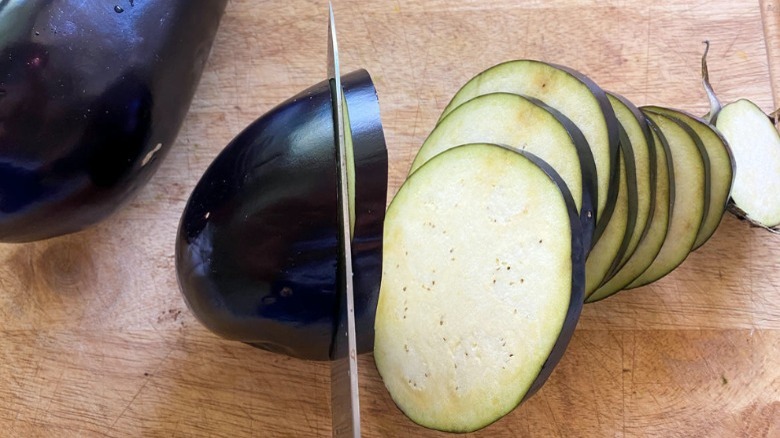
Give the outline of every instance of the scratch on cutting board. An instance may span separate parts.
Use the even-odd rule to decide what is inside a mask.
[[[552,418],[552,424],[554,427],[556,431],[557,436],[565,436],[562,432],[562,430],[558,421],[555,416],[555,414],[549,402],[549,398],[546,396],[543,397],[545,404],[548,410],[549,414]]]
[[[139,389],[135,393],[131,399],[109,427],[105,434],[107,434],[113,431],[116,425],[123,417],[152,379],[154,375],[158,374],[159,369],[167,360],[173,352],[175,348],[171,348],[168,352],[157,364],[152,372],[148,372],[144,374],[145,378],[143,383]]]
[[[142,385],[133,396],[132,398],[122,411],[112,423],[109,427],[107,433],[113,431],[115,426],[118,422],[125,414],[130,407],[134,403],[136,399],[147,385],[152,378],[148,375]]]
[[[54,390],[49,398],[45,408],[41,410],[42,409],[36,409],[34,417],[35,420],[41,420],[38,418],[39,412],[44,414],[48,412],[51,405],[54,400],[63,380],[65,371],[63,369],[59,374],[56,380]]]

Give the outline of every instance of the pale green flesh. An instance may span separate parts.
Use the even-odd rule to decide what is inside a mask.
[[[704,194],[706,184],[704,159],[693,138],[673,119],[655,113],[645,112],[646,116],[653,120],[663,133],[668,143],[671,154],[675,184],[674,201],[668,232],[661,249],[652,264],[626,288],[633,288],[648,284],[661,278],[680,265],[691,251],[705,214],[706,202]]]
[[[494,93],[477,97],[461,105],[442,120],[431,133],[421,147],[410,168],[410,174],[433,157],[446,150],[460,145],[472,143],[488,143],[501,144],[528,151],[545,161],[556,170],[568,187],[579,213],[582,206],[583,178],[577,147],[563,124],[548,111],[522,96],[505,93]]]
[[[680,111],[659,107],[650,107],[648,110],[666,115],[686,124],[698,135],[708,155],[710,176],[709,206],[706,216],[698,233],[693,249],[699,248],[713,235],[721,221],[726,209],[734,178],[734,163],[729,146],[724,138],[708,124],[700,119]]]
[[[459,90],[445,109],[439,121],[460,105],[478,96],[491,93],[501,92],[525,95],[538,99],[559,111],[579,127],[591,148],[597,171],[598,201],[596,208],[597,225],[601,220],[609,199],[610,179],[612,172],[617,170],[611,155],[610,134],[605,115],[598,99],[583,81],[570,73],[551,65],[531,60],[516,60],[497,65],[481,73],[473,78]]]
[[[630,142],[634,156],[636,186],[637,194],[637,210],[635,224],[625,251],[618,262],[613,266],[607,278],[608,281],[617,271],[621,269],[636,250],[650,222],[655,200],[655,153],[653,149],[652,138],[648,139],[642,123],[646,123],[643,118],[639,119],[637,117],[644,117],[634,113],[622,100],[608,93],[609,100],[613,107],[616,117],[625,130]]]
[[[376,317],[374,356],[379,373],[395,403],[414,422],[433,429],[464,432],[479,429],[505,415],[520,403],[543,366],[562,330],[572,295],[572,225],[566,200],[560,189],[541,169],[519,153],[494,145],[469,145],[451,149],[433,158],[405,181],[387,211],[384,233],[383,275]]]
[[[587,257],[585,268],[586,276],[585,297],[589,296],[602,283],[614,261],[618,257],[627,229],[630,208],[636,208],[635,201],[633,206],[629,205],[625,155],[621,149],[620,154],[620,169],[619,190],[616,201],[615,209],[603,233]]]
[[[350,223],[350,235],[354,237],[354,232],[356,219],[355,184],[355,162],[354,147],[351,130],[351,126],[349,116],[348,105],[345,97],[342,98],[343,106],[344,124],[347,170],[347,186],[349,207]]]
[[[652,135],[656,161],[655,191],[654,204],[648,226],[636,249],[623,266],[617,271],[615,275],[588,297],[587,302],[599,301],[622,290],[650,266],[662,247],[667,235],[675,183],[670,168],[671,164],[667,160],[667,152],[663,143],[657,133],[653,130]],[[639,163],[636,167],[645,166]]]
[[[768,117],[752,102],[742,99],[724,106],[716,118],[716,125],[730,145],[736,165],[736,174],[731,194],[732,199],[738,208],[751,220],[763,226],[770,228],[780,226],[780,136]]]

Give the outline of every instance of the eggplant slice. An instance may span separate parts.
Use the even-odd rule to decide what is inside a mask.
[[[692,250],[707,210],[709,199],[706,194],[708,167],[706,152],[701,145],[695,141],[691,131],[686,129],[685,125],[672,118],[659,114],[647,111],[645,113],[663,133],[669,148],[675,182],[674,203],[670,217],[669,230],[662,247],[652,264],[626,288],[633,288],[648,284],[662,278],[682,263]]]
[[[339,262],[337,172],[330,86],[328,81],[323,81],[274,108],[245,129],[215,159],[196,186],[184,210],[177,238],[176,257],[177,275],[184,299],[196,317],[209,329],[221,336],[294,357],[312,360],[329,360],[337,306],[337,267]],[[382,228],[386,200],[387,158],[376,93],[368,73],[361,69],[342,78],[346,105],[349,110],[355,174],[355,229],[352,241],[358,352],[369,352],[373,345],[373,320],[381,274]]]
[[[728,143],[718,130],[704,120],[700,118],[680,110],[654,106],[642,108],[646,110],[666,115],[684,124],[692,130],[701,142],[707,154],[709,177],[709,185],[708,189],[709,203],[706,216],[697,236],[693,249],[698,249],[714,234],[727,208],[735,174],[735,162]]]
[[[568,189],[552,168],[530,154],[497,145],[475,144],[452,148],[432,158],[406,180],[388,209],[385,224],[383,278],[377,312],[374,358],[379,372],[395,403],[413,421],[429,428],[457,432],[473,431],[496,421],[536,391],[549,375],[568,344],[582,307],[584,274],[583,252],[579,219]]]
[[[488,143],[505,145],[530,152],[552,166],[565,182],[572,196],[580,217],[583,230],[583,246],[589,250],[594,228],[594,207],[597,195],[596,169],[592,153],[580,130],[568,118],[536,99],[510,93],[492,93],[474,98],[455,109],[440,122],[424,142],[411,166],[410,173],[415,171],[431,158],[448,149],[468,143]]]
[[[668,232],[671,212],[674,204],[675,183],[670,151],[666,140],[651,120],[647,120],[651,130],[654,154],[648,156],[656,161],[654,200],[651,216],[647,228],[635,250],[621,268],[606,282],[587,298],[587,303],[595,302],[613,295],[622,290],[637,278],[653,263],[665,241]],[[652,166],[648,164],[637,163],[638,167]]]
[[[538,99],[557,110],[571,120],[583,133],[592,151],[597,173],[598,194],[596,208],[596,227],[593,242],[597,241],[609,220],[616,199],[618,186],[618,125],[612,108],[603,90],[585,75],[565,67],[533,60],[514,60],[497,65],[486,70],[474,77],[459,90],[445,109],[439,121],[459,106],[477,96],[498,92],[504,92],[525,95]]]
[[[618,194],[614,211],[602,235],[588,256],[586,262],[586,274],[585,297],[593,293],[604,281],[612,268],[622,257],[627,248],[636,223],[638,206],[637,193],[636,165],[631,143],[625,131],[621,125],[620,130],[620,174]]]
[[[748,100],[742,99],[725,105],[717,115],[716,125],[730,145],[738,171],[735,178],[731,195],[733,204],[730,208],[738,217],[749,220],[752,224],[780,233],[780,137],[776,128],[760,108]]]
[[[621,269],[636,250],[641,239],[647,231],[653,213],[655,202],[656,174],[656,159],[652,133],[645,117],[638,108],[622,96],[614,93],[607,93],[619,123],[624,129],[630,143],[634,157],[636,185],[637,211],[635,224],[621,257],[611,268],[606,280],[610,279]]]

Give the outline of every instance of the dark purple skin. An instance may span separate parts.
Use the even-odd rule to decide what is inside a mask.
[[[112,2],[96,0],[0,0],[0,242],[21,242],[38,240],[78,231],[102,220],[128,201],[151,177],[174,141],[188,110],[228,0],[143,0]]]
[[[329,360],[339,307],[338,290],[340,255],[339,231],[338,170],[330,86],[329,81],[323,81],[279,105],[252,123],[224,149],[206,171],[191,194],[180,223],[176,249],[176,268],[182,294],[192,312],[210,330],[223,337],[248,343],[263,349],[306,360]],[[368,73],[362,70],[343,76],[342,82],[351,124],[356,166],[356,220],[353,241],[353,260],[358,353],[371,351],[373,346],[373,328],[382,264],[382,232],[387,192],[387,154],[376,93]]]

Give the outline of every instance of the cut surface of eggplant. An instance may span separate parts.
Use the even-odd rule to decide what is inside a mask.
[[[446,150],[463,144],[476,143],[501,144],[530,152],[552,166],[565,182],[571,194],[581,219],[584,245],[588,250],[594,230],[594,206],[597,193],[596,169],[592,153],[579,129],[562,114],[535,99],[508,93],[491,93],[474,98],[455,109],[442,120],[431,133],[421,147],[410,169],[410,174],[433,157]]]
[[[683,262],[692,249],[705,215],[709,199],[706,195],[706,151],[694,139],[684,125],[672,118],[659,114],[647,111],[645,113],[658,127],[663,133],[669,148],[675,183],[674,202],[670,217],[669,230],[662,247],[652,264],[626,288],[634,288],[651,283],[666,275]]]
[[[725,105],[717,115],[716,126],[727,140],[731,148],[736,165],[737,170],[731,194],[734,205],[732,209],[738,216],[745,218],[757,225],[777,231],[780,224],[780,137],[777,130],[760,108],[748,100],[742,99]]]
[[[619,188],[615,208],[608,224],[586,259],[586,276],[585,297],[589,296],[604,281],[611,269],[622,256],[626,249],[636,223],[637,209],[637,200],[635,163],[631,143],[621,126],[620,141],[620,171]]]
[[[664,242],[668,232],[671,211],[674,203],[675,182],[670,159],[670,152],[665,139],[651,120],[647,122],[651,126],[652,142],[656,164],[654,198],[651,217],[646,231],[639,242],[636,249],[621,268],[606,282],[587,298],[587,302],[594,302],[608,297],[622,290],[646,270],[652,263],[657,256]]]
[[[734,160],[729,145],[723,136],[707,122],[700,118],[680,110],[653,106],[644,108],[645,110],[663,114],[673,118],[683,123],[693,130],[700,140],[707,153],[709,176],[709,203],[706,216],[698,233],[693,249],[701,247],[714,233],[720,223],[728,203],[735,174]]]
[[[565,67],[533,60],[516,60],[500,64],[486,70],[474,77],[459,90],[445,109],[439,121],[460,105],[480,95],[498,92],[504,92],[525,95],[538,99],[559,111],[580,128],[592,151],[597,171],[598,197],[596,208],[596,220],[597,226],[594,237],[594,243],[598,239],[609,218],[617,194],[618,174],[618,129],[614,113],[603,90],[585,75]]]
[[[406,179],[387,211],[384,233],[385,248],[382,284],[377,312],[374,356],[378,371],[397,406],[416,423],[434,429],[456,432],[474,431],[500,419],[540,387],[562,355],[581,311],[584,269],[578,216],[564,183],[551,168],[530,154],[495,145],[476,144],[456,147],[434,157]]]

